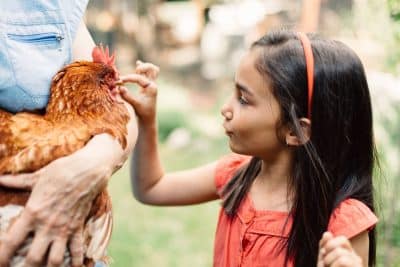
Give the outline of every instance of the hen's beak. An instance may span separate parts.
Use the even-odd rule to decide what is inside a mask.
[[[124,84],[125,83],[121,80],[119,80],[115,82],[115,86],[120,86]]]

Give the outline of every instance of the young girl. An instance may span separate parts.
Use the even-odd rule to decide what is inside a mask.
[[[353,251],[362,258],[363,266],[373,266],[375,262],[375,226],[377,219],[373,212],[372,173],[374,162],[374,151],[371,104],[368,87],[362,64],[354,52],[342,43],[288,31],[280,31],[266,35],[256,42],[242,59],[236,73],[232,95],[221,110],[224,121],[223,126],[229,139],[229,146],[234,153],[216,162],[190,170],[166,174],[159,159],[157,143],[156,104],[157,87],[154,81],[159,69],[148,63],[138,65],[137,74],[123,77],[121,81],[138,83],[141,87],[139,95],[132,95],[122,88],[122,96],[135,107],[139,124],[139,135],[132,161],[132,179],[135,197],[143,203],[154,205],[184,205],[200,203],[221,198],[222,204],[215,237],[214,266],[295,266],[308,267],[317,265],[319,241],[327,229],[335,236],[342,235],[349,239]],[[321,266],[334,266],[327,262]]]

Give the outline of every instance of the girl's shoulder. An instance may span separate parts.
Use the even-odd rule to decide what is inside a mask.
[[[374,228],[378,220],[376,216],[369,207],[362,202],[356,199],[350,198],[341,202],[335,210],[331,216],[330,221],[328,226],[328,230],[336,236],[338,235],[342,235],[350,239],[365,231],[368,231]]]
[[[234,175],[237,171],[247,163],[250,161],[251,157],[249,156],[241,155],[232,153],[221,158],[218,162],[216,167],[215,176],[215,184],[218,192],[219,191],[224,187],[224,186]]]

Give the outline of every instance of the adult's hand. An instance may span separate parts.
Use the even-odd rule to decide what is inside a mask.
[[[136,118],[131,107],[127,105],[131,115],[131,120],[128,125],[128,147],[124,152],[116,140],[107,134],[101,134],[96,136],[82,149],[68,156],[54,161],[48,165],[32,174],[23,174],[15,176],[0,176],[0,185],[17,188],[32,189],[32,193],[24,209],[21,214],[1,238],[0,247],[0,266],[7,266],[16,251],[25,240],[29,233],[34,232],[33,240],[26,257],[26,265],[31,266],[39,266],[44,262],[44,258],[48,250],[48,266],[57,266],[63,261],[65,249],[69,243],[73,266],[81,266],[83,259],[83,250],[82,229],[84,221],[90,210],[93,200],[106,185],[111,174],[123,164],[135,144],[137,136]]]

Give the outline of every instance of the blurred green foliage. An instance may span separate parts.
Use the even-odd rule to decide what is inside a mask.
[[[178,128],[184,127],[187,123],[186,118],[182,112],[183,111],[177,110],[169,109],[158,113],[158,127],[159,141],[164,142],[171,133],[174,130]]]
[[[400,0],[387,0],[388,2],[389,11],[391,19],[394,21],[393,26],[393,31],[394,45],[388,57],[389,58],[388,62],[391,69],[397,69],[397,72],[399,72],[400,67]]]
[[[388,0],[389,8],[391,16],[393,19],[399,21],[400,19],[400,0]]]

